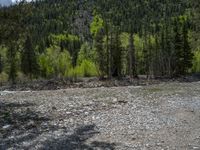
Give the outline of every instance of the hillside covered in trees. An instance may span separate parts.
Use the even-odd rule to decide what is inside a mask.
[[[42,78],[48,79],[53,78],[75,79],[78,77],[86,77],[97,76],[101,78],[110,78],[115,77],[120,78],[125,76],[136,77],[140,74],[144,74],[150,77],[177,77],[185,75],[189,73],[200,72],[200,6],[197,0],[127,0],[122,2],[121,0],[39,0],[31,2],[22,1],[9,7],[0,7],[0,82],[12,81],[12,83],[21,80],[28,80]]]

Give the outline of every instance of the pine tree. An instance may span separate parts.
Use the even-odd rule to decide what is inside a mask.
[[[103,79],[106,72],[106,68],[105,63],[106,60],[104,56],[105,56],[104,50],[103,47],[103,29],[100,29],[97,33],[95,37],[95,46],[97,54],[97,60],[99,67],[100,75],[101,79],[102,77]]]
[[[21,62],[21,68],[24,74],[28,75],[30,78],[31,80],[34,74],[35,75],[36,75],[38,70],[38,67],[36,54],[32,43],[32,39],[31,39],[30,35],[28,35],[25,42],[24,47],[24,49],[22,53]]]
[[[188,29],[187,22],[184,22],[182,34],[183,34],[183,65],[182,63],[183,71],[183,75],[187,73],[189,68],[193,67],[192,66],[193,55],[190,45],[188,35]]]
[[[179,27],[179,23],[177,19],[176,18],[174,30],[175,35],[174,44],[175,58],[174,60],[175,68],[173,72],[174,72],[173,75],[177,76],[181,75],[183,71],[182,66],[184,62],[183,59],[183,43],[181,33]]]
[[[7,54],[8,61],[9,67],[9,81],[13,82],[11,83],[14,84],[16,83],[17,69],[17,63],[16,50],[16,46],[15,48],[14,43],[11,43],[11,44],[8,49]]]

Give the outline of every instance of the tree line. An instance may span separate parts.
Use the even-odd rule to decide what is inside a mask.
[[[97,76],[101,78],[109,78],[116,77],[120,79],[125,76],[136,77],[140,74],[144,74],[150,77],[177,77],[191,73],[200,71],[200,54],[199,29],[200,25],[199,20],[200,15],[198,2],[189,0],[128,0],[124,1],[118,0],[39,0],[30,2],[22,1],[9,7],[0,7],[0,80],[4,81],[9,80],[14,83],[20,79],[55,78],[55,77],[72,79],[74,80],[78,77],[84,77]]]

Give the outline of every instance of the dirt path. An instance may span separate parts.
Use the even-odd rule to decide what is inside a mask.
[[[138,87],[95,88],[91,89],[71,89],[52,91],[42,91],[36,92],[30,91],[22,92],[0,92],[0,149],[68,149],[66,150],[83,149],[89,150],[96,149],[121,149],[129,150],[137,149],[158,150],[173,149],[188,150],[193,149],[200,150],[200,82],[195,82],[191,83],[165,83],[157,85]]]

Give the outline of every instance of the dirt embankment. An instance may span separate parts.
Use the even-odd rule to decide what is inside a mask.
[[[23,91],[32,90],[36,91],[45,90],[54,90],[70,88],[89,88],[106,87],[110,87],[129,86],[140,86],[156,84],[176,81],[179,82],[195,82],[200,81],[200,74],[197,73],[190,76],[177,78],[173,78],[159,77],[151,79],[147,79],[146,76],[141,76],[143,75],[138,76],[138,78],[130,79],[132,78],[125,77],[119,80],[114,78],[110,80],[100,80],[97,78],[80,78],[75,81],[60,79],[43,80],[39,80],[23,82],[18,82],[18,83],[14,85],[10,85],[9,83],[6,83],[1,86],[0,87],[0,91],[7,90],[14,91],[18,90],[19,91]]]

